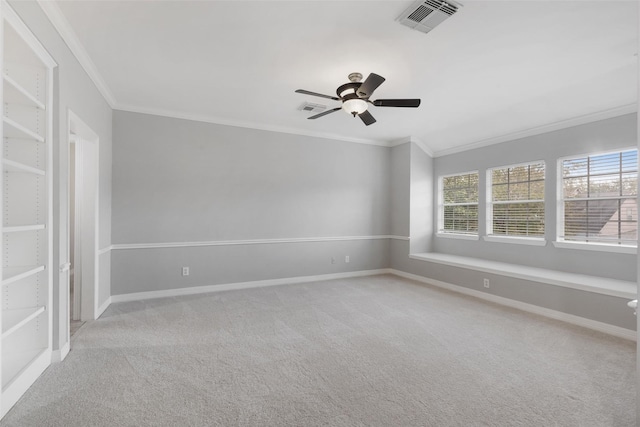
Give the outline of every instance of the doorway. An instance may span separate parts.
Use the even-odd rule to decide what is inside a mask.
[[[98,198],[99,182],[98,137],[81,119],[69,110],[69,173],[68,242],[70,267],[69,276],[69,328],[71,337],[88,320],[93,320],[97,311],[98,261]]]

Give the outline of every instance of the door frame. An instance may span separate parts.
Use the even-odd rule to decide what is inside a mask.
[[[99,253],[98,249],[99,227],[99,137],[78,115],[68,108],[68,131],[67,140],[69,157],[71,152],[71,144],[75,144],[75,182],[71,183],[70,167],[67,172],[68,191],[73,184],[78,191],[75,195],[75,247],[74,286],[79,286],[80,320],[95,320],[98,309]],[[68,301],[68,309],[65,313],[69,325],[67,331],[68,337],[70,329],[70,288],[69,275],[67,272],[65,279]],[[71,206],[67,210],[67,259],[70,259],[70,214]]]

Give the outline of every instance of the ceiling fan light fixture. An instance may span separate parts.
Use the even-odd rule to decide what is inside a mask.
[[[351,87],[349,87],[339,93],[339,95],[342,99],[343,98],[348,95],[353,94],[355,94],[355,88]]]
[[[367,102],[362,99],[354,98],[352,99],[348,99],[344,101],[342,105],[342,109],[349,114],[355,116],[360,114],[367,110]]]

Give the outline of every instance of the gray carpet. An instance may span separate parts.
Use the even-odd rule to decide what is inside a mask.
[[[113,304],[98,321],[86,323],[72,340],[72,351],[63,363],[51,366],[3,420],[1,426],[455,426],[635,426],[635,347],[634,343],[387,275]]]

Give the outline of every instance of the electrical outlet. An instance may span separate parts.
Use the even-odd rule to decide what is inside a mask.
[[[350,261],[350,256],[346,255],[348,256],[345,256],[345,263],[349,263]]]
[[[336,264],[336,259],[335,257],[331,257],[331,264]]]
[[[490,280],[487,278],[485,278],[483,282],[485,288],[490,288]]]
[[[189,276],[190,270],[189,272],[189,267],[182,267],[182,276]]]

